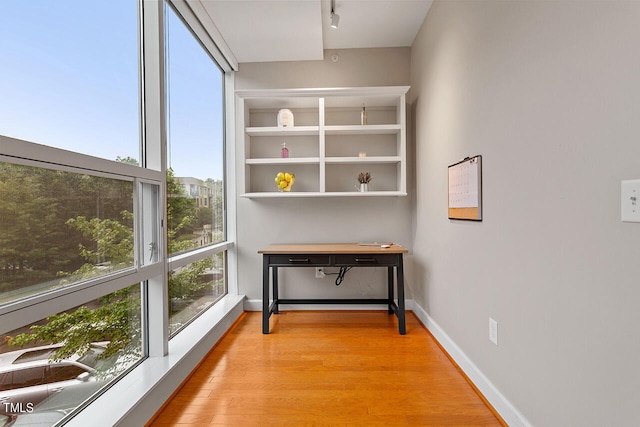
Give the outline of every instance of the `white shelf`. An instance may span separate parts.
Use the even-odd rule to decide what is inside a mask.
[[[406,94],[409,88],[403,87],[375,87],[312,89],[237,90],[237,136],[244,167],[243,198],[352,197],[406,196]],[[286,167],[287,171],[296,175],[296,183],[292,192],[277,192],[273,184],[273,175]],[[358,174],[364,171],[372,173],[375,191],[361,193],[354,188]],[[282,108],[292,109],[297,126],[284,128],[275,126],[277,113]],[[278,158],[282,142],[286,144],[292,158]],[[360,125],[362,105],[366,107],[368,124]],[[367,153],[367,157],[359,157],[357,153]]]
[[[304,136],[310,136],[319,135],[319,126],[309,126],[279,127],[273,126],[275,127],[247,127],[245,130],[246,134],[250,136],[291,136],[295,135]]]
[[[371,135],[398,134],[401,130],[400,124],[386,124],[382,125],[327,125],[324,129],[326,135]]]
[[[266,158],[246,159],[245,162],[248,165],[279,165],[302,164],[319,164],[320,160],[319,157],[305,157],[301,158]]]
[[[354,190],[353,192],[297,192],[293,191],[289,192],[258,192],[241,194],[241,197],[246,198],[293,198],[316,197],[370,197],[391,196],[395,197],[406,196],[407,192],[395,191],[377,191],[359,192]]]
[[[387,164],[400,163],[402,159],[400,156],[371,156],[367,157],[327,157],[324,161],[328,164],[366,164],[385,163]]]

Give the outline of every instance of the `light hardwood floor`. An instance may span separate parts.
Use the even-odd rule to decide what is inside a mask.
[[[216,346],[148,426],[297,426],[426,426],[445,425],[468,426],[505,426],[496,416],[412,313],[407,312],[407,335],[398,335],[396,317],[383,311],[288,311],[271,317],[271,335],[261,334],[261,313],[247,312]]]

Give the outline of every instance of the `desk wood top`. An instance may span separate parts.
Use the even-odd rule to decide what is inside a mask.
[[[378,245],[363,245],[355,243],[341,243],[315,244],[271,244],[257,252],[261,254],[381,254],[388,253],[393,254],[404,253],[408,253],[408,249],[394,243],[389,248]]]

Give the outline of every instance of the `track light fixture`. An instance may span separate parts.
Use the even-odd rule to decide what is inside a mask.
[[[331,17],[330,15],[331,22],[330,26],[335,29],[337,29],[339,24],[340,17],[339,15],[335,13],[335,0],[332,0],[331,3]]]

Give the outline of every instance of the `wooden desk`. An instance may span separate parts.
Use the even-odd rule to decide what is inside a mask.
[[[263,256],[263,290],[262,325],[264,334],[269,334],[269,319],[272,313],[279,314],[279,304],[360,304],[383,303],[388,305],[388,314],[395,313],[398,319],[399,334],[406,334],[404,290],[403,255],[409,251],[402,246],[394,244],[387,248],[379,246],[366,246],[355,244],[272,244],[259,251]],[[388,289],[387,299],[281,299],[278,295],[278,267],[353,267],[387,267],[388,271],[387,277]],[[396,272],[397,304],[394,297],[394,267]],[[272,272],[271,282],[273,301],[270,305],[270,291],[269,287],[270,279],[270,268]]]

